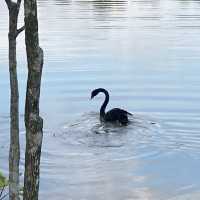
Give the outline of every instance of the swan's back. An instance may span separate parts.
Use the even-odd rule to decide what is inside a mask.
[[[121,124],[125,125],[129,122],[128,117],[128,115],[132,115],[132,114],[122,109],[118,108],[115,108],[111,110],[106,113],[104,117],[104,120],[110,122],[117,122]]]

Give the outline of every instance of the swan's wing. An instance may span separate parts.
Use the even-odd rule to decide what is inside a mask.
[[[125,110],[119,108],[115,108],[107,112],[115,113],[115,112],[120,114],[123,115],[134,115],[132,113],[128,112]]]
[[[133,114],[129,113],[126,111],[122,109],[118,108],[115,108],[111,110],[106,113],[106,120],[111,121],[118,121],[116,120],[124,122],[122,121],[128,121],[128,116],[126,115],[131,115]]]

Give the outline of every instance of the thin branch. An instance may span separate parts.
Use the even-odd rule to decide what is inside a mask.
[[[1,198],[3,192],[5,187],[5,184],[1,190],[0,197]]]
[[[6,3],[9,10],[9,11],[14,10],[14,12],[18,12],[16,13],[18,14],[21,2],[21,0],[19,0],[19,4],[18,2],[14,2],[11,0],[5,0]]]
[[[2,200],[7,196],[8,196],[9,193],[5,194],[2,198],[1,196],[0,200]]]
[[[17,29],[16,33],[16,37],[23,31],[25,30],[25,26],[20,27],[22,28]]]
[[[11,7],[12,1],[10,0],[5,0],[6,3],[9,10]]]

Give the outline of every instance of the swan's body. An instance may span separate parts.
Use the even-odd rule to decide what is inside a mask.
[[[117,122],[123,125],[125,125],[129,122],[128,117],[128,115],[132,115],[132,114],[122,109],[118,108],[111,109],[110,111],[106,112],[105,111],[107,105],[109,101],[109,95],[108,91],[102,88],[98,88],[98,89],[93,90],[91,94],[91,99],[97,95],[101,92],[105,94],[105,99],[100,109],[100,120],[106,122]]]

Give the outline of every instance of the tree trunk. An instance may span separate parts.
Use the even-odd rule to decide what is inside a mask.
[[[25,115],[26,137],[26,144],[25,163],[24,186],[24,200],[38,200],[39,185],[40,165],[41,148],[42,146],[43,128],[43,119],[39,115],[39,103],[40,93],[41,81],[43,62],[43,52],[39,45],[38,27],[37,10],[37,0],[24,0],[25,24],[25,35],[26,47],[28,66],[28,75],[26,97]]]
[[[18,31],[17,26],[18,17],[21,1],[22,0],[18,0],[16,4],[10,0],[5,0],[7,4],[9,11],[9,32],[8,36],[9,44],[9,62],[10,84],[10,135],[10,139],[9,162],[9,199],[12,200],[19,200],[19,167],[20,155],[19,132],[19,102],[18,85],[17,74],[16,47],[16,39],[17,35],[24,29],[22,28]]]

